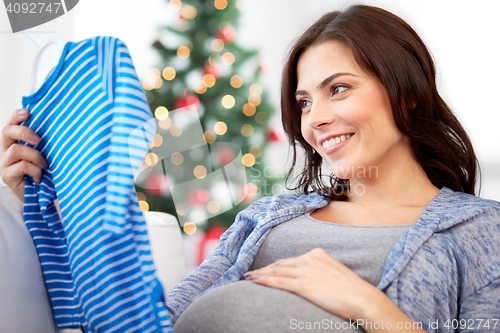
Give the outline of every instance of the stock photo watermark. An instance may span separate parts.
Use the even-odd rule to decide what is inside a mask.
[[[268,165],[264,166],[257,161],[250,165],[245,165],[241,148],[233,142],[214,142],[208,143],[196,107],[193,105],[170,111],[165,109],[144,125],[131,133],[129,147],[138,146],[137,140],[143,140],[142,146],[147,145],[148,153],[140,166],[138,165],[134,177],[136,184],[147,191],[153,191],[158,195],[171,196],[181,228],[188,223],[204,223],[207,219],[217,216],[234,208],[249,196],[272,196],[288,193],[284,182],[270,183],[266,179],[282,179],[286,177],[289,169],[285,166]],[[378,178],[378,170],[376,166],[365,167],[350,165],[334,169],[332,174],[347,175],[351,178]],[[365,184],[356,182],[345,189],[332,187],[332,191],[342,194],[362,196],[365,192]]]
[[[241,150],[239,146],[230,142],[217,142],[207,143],[196,107],[193,105],[171,111],[166,111],[131,133],[129,141],[129,148],[137,145],[136,139],[142,136],[145,143],[150,142],[149,151],[142,164],[137,170],[134,177],[137,184],[147,190],[159,191],[160,194],[169,192],[173,200],[181,227],[188,223],[201,223],[212,217],[217,216],[233,208],[244,200],[248,194],[249,184]],[[142,133],[153,133],[152,128],[156,128],[156,135],[149,141]],[[158,179],[154,182],[148,182],[148,179]]]
[[[26,30],[43,24],[53,20],[65,14],[72,9],[78,4],[79,0],[55,0],[51,1],[43,0],[4,0],[5,9],[9,19],[12,31],[14,33]]]
[[[344,321],[335,321],[331,319],[324,319],[320,321],[300,321],[296,319],[290,319],[290,329],[295,330],[350,330],[348,329],[358,330],[363,327],[366,329],[403,329],[407,330],[412,329],[422,329],[424,325],[420,322],[400,322],[396,323],[380,321],[381,322],[374,322],[363,319]]]
[[[306,330],[358,330],[362,328],[372,330],[386,329],[407,330],[414,329],[437,330],[441,329],[454,330],[478,330],[478,329],[495,331],[499,325],[499,319],[493,319],[466,319],[430,320],[426,323],[418,322],[398,322],[396,323],[380,321],[372,321],[365,319],[361,319],[345,321],[335,321],[331,319],[324,319],[320,321],[302,321],[295,319],[291,319],[289,323],[290,329],[303,331]]]
[[[288,173],[288,168],[284,166],[266,166],[262,168],[258,168],[262,163],[257,162],[250,168],[251,172],[250,177],[250,182],[256,185],[257,189],[256,194],[268,196],[277,195],[285,193],[285,184],[270,184],[265,180],[261,180],[261,175],[263,175],[267,178],[284,178]],[[329,171],[334,175],[340,174],[343,175],[350,175],[350,178],[378,178],[378,166],[372,166],[367,167],[363,166],[355,166],[352,165],[348,167],[339,167],[332,169],[336,171]],[[365,185],[359,183],[352,186],[349,186],[347,190],[332,188],[332,193],[339,195],[347,193],[347,195],[354,194],[359,196],[365,194]]]

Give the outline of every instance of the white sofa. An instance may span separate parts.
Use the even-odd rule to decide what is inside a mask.
[[[33,241],[23,221],[22,210],[22,203],[0,178],[0,332],[11,333],[59,333],[82,332],[78,330],[57,330],[53,318],[47,291],[44,282],[39,261]],[[172,289],[180,280],[186,276],[186,269],[184,257],[182,250],[182,238],[179,226],[176,219],[171,215],[159,212],[145,212],[153,256],[159,277],[166,293]]]

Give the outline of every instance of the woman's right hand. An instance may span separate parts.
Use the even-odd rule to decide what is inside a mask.
[[[0,162],[0,173],[3,180],[13,191],[20,200],[24,202],[24,189],[25,185],[24,176],[26,174],[32,176],[35,182],[40,183],[42,179],[42,168],[46,168],[48,164],[46,160],[38,150],[18,143],[18,139],[36,146],[40,142],[40,138],[33,130],[26,126],[18,125],[29,118],[29,111],[25,109],[15,110],[7,124],[3,129],[1,135]]]

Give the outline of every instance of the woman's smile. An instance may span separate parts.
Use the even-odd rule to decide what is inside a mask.
[[[329,138],[323,139],[320,142],[324,149],[325,154],[328,155],[333,153],[337,151],[349,142],[350,138],[355,134],[353,133],[346,133],[348,134],[336,135],[332,136]]]

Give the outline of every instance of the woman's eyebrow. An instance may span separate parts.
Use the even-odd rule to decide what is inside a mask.
[[[321,90],[330,82],[338,77],[343,76],[352,76],[356,77],[358,76],[351,73],[347,73],[341,72],[342,73],[338,73],[331,75],[325,79],[318,85],[318,89]]]
[[[340,73],[336,73],[331,75],[325,79],[317,86],[319,90],[321,90],[330,82],[338,77],[343,76],[349,76],[358,77],[358,76],[351,73],[346,73],[342,72]],[[306,95],[308,94],[307,91],[303,90],[299,90],[295,92],[295,96],[300,95]]]

